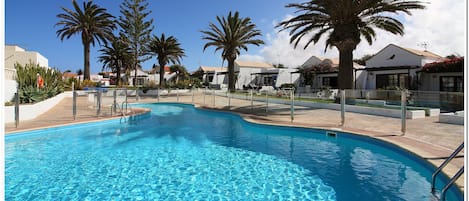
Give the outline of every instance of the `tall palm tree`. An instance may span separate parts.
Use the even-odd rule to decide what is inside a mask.
[[[170,62],[174,64],[180,64],[180,60],[185,54],[184,49],[181,48],[179,43],[176,38],[172,36],[166,38],[163,32],[162,37],[153,36],[150,42],[147,47],[148,52],[153,56],[157,56],[157,61],[160,67],[160,87],[165,87],[164,76],[164,66]]]
[[[121,72],[127,67],[132,66],[132,53],[128,43],[124,37],[116,37],[111,41],[111,45],[105,45],[103,49],[99,51],[103,54],[99,57],[99,61],[103,63],[103,69],[106,68],[110,69],[117,74],[116,86],[119,86],[121,77]]]
[[[281,22],[276,26],[290,31],[290,43],[294,43],[295,49],[303,37],[310,37],[304,46],[305,50],[312,43],[317,43],[323,34],[329,34],[326,43],[326,49],[329,47],[336,47],[339,51],[339,74],[338,76],[340,89],[351,89],[353,86],[353,52],[360,42],[362,36],[371,45],[376,36],[375,28],[381,29],[391,33],[403,35],[404,26],[398,19],[389,15],[403,13],[411,16],[410,10],[419,9],[423,9],[426,7],[419,1],[393,0],[312,0],[307,2],[289,4],[285,7],[296,8],[296,12],[300,14],[290,19]]]
[[[219,24],[219,27],[212,23],[209,24],[209,30],[205,31],[201,31],[204,35],[202,39],[210,41],[204,45],[204,50],[210,46],[216,47],[215,51],[222,50],[222,59],[228,61],[228,75],[229,73],[228,87],[231,92],[235,92],[235,81],[234,62],[239,54],[241,49],[248,50],[247,45],[251,44],[258,46],[265,43],[262,40],[253,38],[262,35],[260,31],[256,29],[256,25],[252,23],[250,18],[240,18],[238,12],[235,12],[233,16],[230,11],[227,18],[217,16],[216,18]]]
[[[62,7],[62,9],[65,13],[58,14],[57,17],[61,19],[55,26],[60,26],[60,29],[56,31],[58,37],[63,41],[65,37],[67,39],[76,34],[80,34],[84,48],[84,80],[90,80],[90,45],[94,46],[96,41],[100,44],[102,42],[106,43],[113,35],[112,31],[116,28],[114,21],[114,17],[105,10],[92,2],[94,1],[83,2],[83,9],[80,8],[77,2],[74,0],[72,2],[75,11]]]

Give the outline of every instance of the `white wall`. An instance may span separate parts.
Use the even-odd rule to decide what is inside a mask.
[[[20,105],[19,112],[19,119],[20,121],[29,120],[33,119],[46,112],[50,109],[52,108],[66,97],[72,97],[72,93],[70,92],[65,92],[56,96],[40,102],[38,103],[26,105]],[[5,108],[4,119],[5,123],[11,123],[15,122],[14,109],[16,108],[13,106],[5,106]],[[70,108],[70,113],[72,116],[72,112]]]
[[[16,94],[17,82],[14,80],[6,80],[5,78],[4,83],[4,101],[6,102],[11,101],[14,97],[15,92]]]
[[[366,85],[365,89],[376,89],[376,79],[377,75],[390,74],[407,74],[409,71],[406,69],[402,69],[400,70],[393,70],[375,71],[369,71],[367,74],[366,81]],[[416,71],[419,69],[411,69],[410,72],[410,76],[412,77],[416,76]]]
[[[422,56],[419,56],[411,53],[401,48],[391,44],[383,49],[374,56],[368,60],[366,62],[366,66],[367,68],[374,67],[380,67],[401,66],[421,66],[422,64]],[[394,59],[389,59],[391,58],[394,54]]]
[[[5,48],[5,68],[14,69],[14,64],[18,63],[24,66],[25,65],[30,63],[39,64],[39,66],[49,68],[48,63],[48,59],[41,55],[40,53],[36,52],[26,51],[23,49],[17,46],[10,46],[6,45]]]
[[[440,77],[443,76],[464,76],[463,72],[449,72],[447,73],[420,73],[420,81],[421,85],[419,85],[419,90],[424,91],[439,91],[440,89]]]
[[[246,85],[244,86],[251,84],[251,83],[256,77],[256,75],[250,75],[253,73],[260,73],[262,70],[262,68],[253,68],[241,67],[240,69],[239,67],[239,72],[236,85],[236,89],[243,89],[243,85]]]
[[[277,80],[275,85],[276,87],[280,87],[282,84],[289,83],[297,83],[300,76],[300,73],[297,73],[291,74],[291,72],[295,72],[299,70],[298,69],[284,68],[280,68],[277,76]]]
[[[309,59],[302,64],[301,68],[305,68],[306,66],[306,68],[311,67],[311,66],[320,64],[322,62],[321,59],[315,56],[311,56]]]

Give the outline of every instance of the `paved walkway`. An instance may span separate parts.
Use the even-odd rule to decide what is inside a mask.
[[[248,121],[259,123],[305,127],[311,127],[345,131],[372,137],[393,143],[403,148],[413,152],[437,166],[447,157],[464,141],[464,126],[438,123],[438,117],[429,117],[422,119],[407,120],[407,130],[404,136],[401,132],[401,119],[352,113],[346,113],[345,124],[340,126],[340,111],[324,109],[318,109],[295,106],[294,121],[291,120],[291,111],[289,105],[269,104],[266,111],[266,102],[253,102],[252,107],[250,101],[211,96],[198,94],[194,96],[173,96],[157,98],[153,97],[141,98],[138,102],[173,102],[194,103],[197,107],[230,111],[241,115]],[[72,114],[72,98],[66,98],[52,109],[33,120],[20,122],[18,129],[13,123],[5,124],[6,133],[46,127],[92,121],[97,121],[109,118],[119,118],[120,115],[111,114],[110,106],[103,106],[99,117],[93,104],[88,102],[87,97],[77,97],[77,115],[74,121]],[[443,170],[450,177],[455,174],[464,163],[464,151]],[[462,176],[457,182],[460,187],[464,187],[464,180]],[[134,113],[140,113],[145,111],[134,108]],[[137,102],[134,98],[129,98],[129,102]]]

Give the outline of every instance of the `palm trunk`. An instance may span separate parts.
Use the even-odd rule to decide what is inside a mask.
[[[235,79],[234,64],[235,58],[233,59],[228,59],[228,88],[230,92],[235,92]]]
[[[90,43],[85,43],[83,44],[84,46],[84,80],[90,80]]]
[[[164,69],[164,64],[165,66],[164,62],[159,62],[160,68],[159,74],[160,78],[160,82],[159,86],[164,88],[165,87],[164,74],[165,74]]]
[[[339,89],[352,89],[353,87],[353,79],[354,81],[353,74],[353,52],[354,48],[352,47],[343,47],[339,49],[339,64],[338,81],[338,85]]]

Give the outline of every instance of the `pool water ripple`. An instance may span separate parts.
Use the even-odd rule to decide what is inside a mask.
[[[7,136],[5,151],[5,200],[353,200],[426,200],[430,199],[428,177],[432,171],[399,152],[390,151],[374,143],[368,143],[343,133],[336,138],[327,137],[319,130],[289,128],[257,125],[241,121],[239,117],[225,113],[202,111],[187,105],[171,104],[145,104],[139,106],[151,108],[152,114],[136,122],[120,123],[116,121],[107,121],[95,124],[88,124]],[[449,200],[462,200],[453,193]]]

